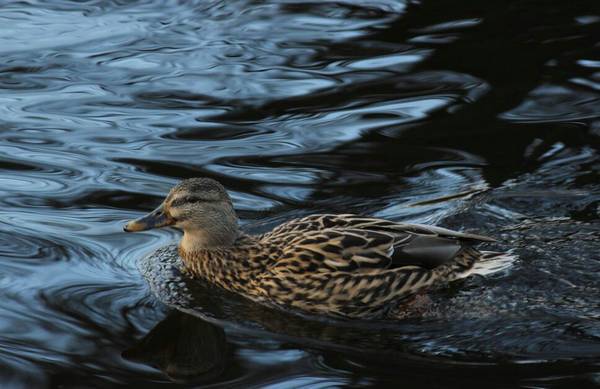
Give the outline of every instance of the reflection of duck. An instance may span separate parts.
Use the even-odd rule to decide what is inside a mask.
[[[224,331],[219,327],[197,318],[180,312],[174,311],[165,319],[157,325],[141,340],[131,348],[123,352],[124,358],[156,367],[163,371],[173,380],[187,382],[199,382],[211,380],[221,375],[225,368],[227,356],[227,345]]]
[[[249,361],[243,361],[235,350],[241,346],[237,343],[243,338],[242,350],[254,338],[262,339],[266,337],[271,345],[278,344],[281,348],[300,347],[328,353],[342,353],[347,358],[354,358],[362,364],[369,363],[379,366],[383,363],[408,363],[415,358],[407,351],[409,344],[398,328],[386,326],[383,330],[381,322],[362,322],[363,326],[336,326],[332,323],[326,323],[310,320],[255,304],[247,304],[241,307],[245,319],[250,321],[251,326],[230,326],[235,323],[219,320],[210,322],[196,316],[176,310],[172,311],[142,338],[122,353],[123,359],[157,368],[175,382],[191,384],[218,384],[225,385],[232,380],[239,382],[241,386],[245,386],[241,380],[253,377],[238,376],[245,373],[244,367]],[[253,376],[269,377],[278,375],[277,370],[263,370],[263,366],[253,366]],[[228,340],[222,325],[229,328],[233,335],[233,340]]]
[[[253,236],[240,234],[231,200],[223,187],[216,180],[197,178],[183,181],[172,189],[162,204],[148,216],[129,222],[125,227],[125,231],[140,231],[167,226],[173,226],[183,230],[184,234],[179,246],[179,253],[188,272],[192,275],[261,303],[298,309],[308,312],[335,316],[368,318],[379,316],[420,291],[474,274],[486,274],[506,267],[512,259],[507,256],[483,254],[470,246],[478,241],[491,242],[491,238],[434,227],[401,223],[352,215],[314,215],[284,223],[265,235]]]

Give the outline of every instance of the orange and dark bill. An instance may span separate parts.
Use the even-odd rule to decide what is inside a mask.
[[[144,231],[152,229],[157,228],[168,226],[174,224],[174,220],[165,213],[163,203],[160,206],[150,213],[138,219],[129,222],[123,227],[124,231],[129,232],[135,232]]]

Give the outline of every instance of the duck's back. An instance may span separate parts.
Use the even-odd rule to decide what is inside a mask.
[[[466,276],[481,257],[481,253],[470,246],[475,241],[494,241],[490,238],[457,232],[436,227],[391,222],[386,220],[349,215],[314,215],[288,222],[261,236],[259,240],[264,247],[276,247],[280,252],[278,257],[253,284],[260,299],[312,312],[353,317],[372,317],[394,306],[399,302],[431,286]]]
[[[339,215],[324,214],[314,215],[284,223],[260,238],[263,243],[283,248],[283,258],[314,263],[319,263],[336,271],[351,271],[362,268],[379,269],[388,269],[411,265],[431,269],[452,261],[460,251],[478,241],[495,241],[483,236],[462,233],[441,228],[414,224],[398,223],[382,219],[364,217],[348,214]]]

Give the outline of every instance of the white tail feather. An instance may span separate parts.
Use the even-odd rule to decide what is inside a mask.
[[[480,275],[485,276],[505,270],[512,266],[517,257],[510,252],[500,253],[502,252],[482,251],[481,254],[481,259],[476,262],[471,268],[457,275],[456,279],[465,278],[472,275]]]

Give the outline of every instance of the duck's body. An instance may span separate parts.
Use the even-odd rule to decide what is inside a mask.
[[[490,238],[457,232],[441,228],[393,222],[387,220],[349,215],[314,215],[282,224],[266,234],[255,236],[242,234],[235,227],[235,236],[220,233],[212,236],[206,231],[199,232],[187,227],[191,223],[183,224],[184,236],[179,247],[179,253],[189,274],[261,303],[296,309],[312,313],[355,318],[378,317],[407,299],[426,289],[477,273],[484,273],[506,266],[506,261],[491,261],[470,245],[479,241],[494,241]],[[172,192],[162,207],[162,212],[176,224],[189,215],[172,208],[184,199],[199,199],[189,194],[175,196]],[[203,179],[198,186],[221,192],[221,184]],[[147,220],[142,219],[128,224],[127,230],[142,230]],[[204,209],[203,219],[212,219],[210,210]],[[227,242],[218,245],[211,242]],[[224,201],[230,203],[228,195]]]

